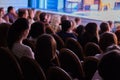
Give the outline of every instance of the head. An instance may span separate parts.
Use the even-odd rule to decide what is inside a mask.
[[[106,53],[105,54],[100,61],[98,67],[98,71],[100,75],[103,79],[104,80],[119,80],[120,78],[119,74],[120,76],[120,51],[118,50],[112,50],[110,51],[109,51]]]
[[[118,44],[120,44],[120,30],[116,30],[118,31],[115,31],[116,37],[117,35]]]
[[[85,31],[85,26],[81,25],[79,25],[76,30],[76,32],[79,36],[83,34]]]
[[[37,10],[34,16],[34,20],[36,21],[40,21],[39,15],[41,14],[41,11],[38,10],[38,12]]]
[[[15,10],[13,6],[9,6],[7,9],[7,12],[10,13],[15,13]]]
[[[107,47],[112,45],[115,44],[117,45],[118,44],[116,35],[114,33],[110,32],[106,32],[104,33],[100,36],[100,40],[99,43],[100,47],[103,51],[104,53],[106,51]]]
[[[58,15],[53,15],[51,19],[51,24],[54,25],[58,26],[61,22],[60,21],[60,16]]]
[[[73,29],[74,31],[77,27],[76,22],[73,20],[71,20],[72,31]]]
[[[39,37],[37,36],[39,36],[45,33],[45,24],[43,22],[37,21],[39,22],[36,22],[31,25],[31,29],[29,35],[30,36],[35,39]]]
[[[4,15],[5,14],[4,9],[2,6],[0,9],[0,17],[1,19]]]
[[[29,10],[25,9],[22,8],[18,10],[18,17],[21,18],[26,18],[27,20],[28,16],[28,11]]]
[[[76,25],[80,25],[81,21],[82,20],[78,17],[74,17],[76,18],[74,19],[76,23]]]
[[[94,35],[98,34],[98,27],[96,23],[92,22],[88,23],[85,27],[86,32],[90,34]]]
[[[66,32],[67,31],[71,30],[72,26],[71,24],[72,24],[70,20],[64,20],[64,22],[63,20],[61,24],[62,28],[62,31]]]
[[[108,25],[109,25],[110,29],[112,29],[114,25],[113,26],[113,21],[107,21]]]
[[[65,20],[68,20],[68,16],[66,15],[62,15],[61,18],[61,22]]]
[[[40,60],[38,61],[43,62],[48,62],[52,61],[55,57],[56,53],[56,41],[55,40],[51,35],[47,34],[42,34],[44,35],[41,35],[38,39],[36,43],[36,52],[35,56],[37,60],[39,57]]]
[[[8,43],[8,47],[11,49],[14,43],[17,42],[22,41],[27,38],[30,28],[29,25],[28,20],[24,18],[20,18],[16,20],[11,26],[8,32],[8,40],[7,38]]]
[[[47,13],[43,12],[39,15],[40,21],[45,22],[47,22]]]
[[[108,24],[109,23],[103,22],[100,24],[100,34],[104,33],[105,32],[109,32],[110,30],[110,28]]]
[[[33,19],[34,17],[34,10],[32,9],[28,9],[28,19]]]

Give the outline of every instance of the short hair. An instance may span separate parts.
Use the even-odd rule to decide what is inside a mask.
[[[7,10],[8,14],[11,10],[13,10],[14,7],[13,6],[9,6]]]
[[[105,32],[109,30],[109,26],[108,23],[104,22],[103,21],[100,25],[100,31],[101,33]]]
[[[76,23],[81,20],[79,17],[75,17],[75,21]]]
[[[47,13],[43,12],[39,15],[40,21],[45,22],[45,16],[47,16]]]
[[[41,35],[45,33],[45,24],[43,22],[37,21],[39,22],[36,22],[31,25],[31,29],[29,35],[30,36],[33,38],[36,38]]]
[[[14,43],[20,39],[21,39],[21,37],[23,33],[23,31],[27,30],[28,28],[29,30],[29,24],[27,19],[23,18],[18,18],[11,26],[8,32],[8,40],[7,38],[8,46],[11,50],[12,48]]]
[[[106,49],[109,45],[110,46],[114,44],[118,44],[117,38],[115,34],[111,32],[107,32],[103,33],[100,37],[100,41],[99,42],[100,48],[104,51],[106,51]]]
[[[22,9],[22,8],[18,10],[18,15],[19,17],[23,17],[23,16],[26,12],[27,9]]]
[[[86,32],[93,34],[96,34],[97,28],[97,24],[93,22],[89,22],[91,23],[88,23],[85,27]]]
[[[65,21],[62,21],[61,25],[62,27],[62,31],[66,32],[71,26],[71,21],[67,20],[63,20]]]
[[[5,8],[1,7],[0,7],[0,12]]]

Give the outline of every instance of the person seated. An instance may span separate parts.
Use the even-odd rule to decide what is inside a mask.
[[[29,33],[30,28],[29,25],[28,20],[24,18],[18,18],[10,27],[8,32],[8,36],[7,41],[8,47],[14,54],[14,55],[20,59],[21,58],[24,56],[34,59],[34,54],[32,50],[29,46],[23,44],[23,40],[26,39]]]
[[[64,20],[64,22],[63,20],[61,24],[62,30],[61,31],[57,33],[63,40],[63,41],[67,41],[65,40],[70,37],[76,39],[77,41],[77,38],[75,34],[73,32],[72,22],[69,20]]]
[[[6,21],[10,23],[14,23],[17,18],[17,15],[13,6],[9,6],[7,10],[7,15],[6,13],[4,17],[3,17]]]
[[[2,6],[0,9],[0,25],[1,23],[5,23],[7,22],[3,19],[4,13],[4,8]]]

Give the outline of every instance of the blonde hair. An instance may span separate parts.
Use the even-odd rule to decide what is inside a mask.
[[[51,19],[51,26],[55,32],[59,31],[61,28],[59,24],[60,24],[60,22],[61,16],[57,15],[53,15]]]

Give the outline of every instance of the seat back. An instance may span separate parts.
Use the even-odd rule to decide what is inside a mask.
[[[21,68],[15,57],[10,51],[9,49],[5,48],[0,48],[0,80],[9,80],[7,79],[12,80],[24,80],[24,77],[23,77]]]
[[[36,61],[33,59],[26,57],[22,57],[20,61],[21,63],[21,67],[23,71],[23,74],[25,78],[25,80],[46,80],[46,77],[44,72],[40,66],[37,62],[38,61]]]
[[[84,73],[81,62],[80,61],[76,54],[70,50],[66,48],[64,48],[60,50],[59,58],[60,62],[62,68],[70,74],[73,78],[77,78],[81,80],[84,79]]]
[[[78,41],[72,38],[67,38],[66,42],[65,45],[66,43],[66,48],[67,48],[71,50],[78,56],[80,60],[83,60],[84,59],[83,50],[82,46],[80,45]]]
[[[63,48],[64,46],[64,42],[61,37],[56,34],[52,34],[52,35],[56,41],[57,45],[57,49],[59,50]]]
[[[85,72],[85,76],[86,80],[91,80],[95,72],[96,72],[99,60],[93,56],[88,56],[90,57],[86,57],[83,64],[83,68]]]
[[[72,80],[71,76],[64,70],[62,68],[58,67],[52,67],[48,69],[48,80]]]

